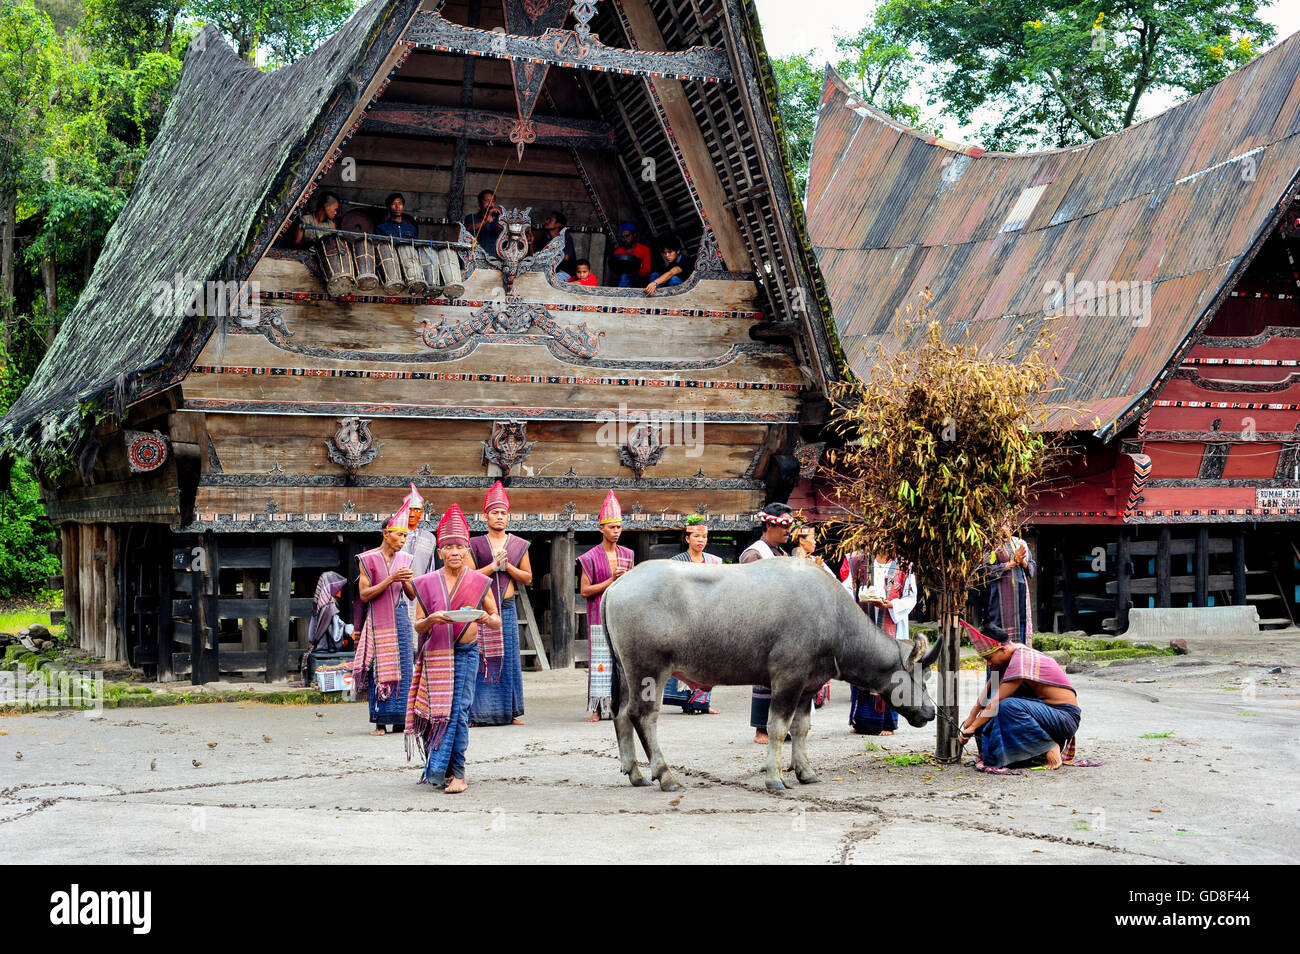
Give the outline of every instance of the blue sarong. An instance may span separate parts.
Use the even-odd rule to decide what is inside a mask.
[[[511,724],[512,720],[524,714],[523,686],[518,621],[515,598],[502,600],[501,609],[504,656],[500,678],[496,683],[488,682],[481,673],[477,677],[469,719],[472,724],[493,725]]]
[[[711,692],[706,692],[694,690],[688,685],[684,683],[679,683],[675,676],[670,676],[665,685],[663,700],[663,705],[678,705],[687,713],[708,713],[710,706]]]
[[[1019,696],[1013,696],[999,701],[997,713],[980,731],[976,737],[981,759],[987,764],[999,767],[1010,767],[1042,755],[1057,744],[1063,748],[1075,734],[1080,723],[1081,709],[1074,705],[1050,705],[1038,699]]]
[[[479,666],[479,648],[476,642],[456,646],[454,656],[454,682],[450,721],[438,747],[430,752],[420,783],[443,786],[446,776],[464,777],[469,730],[469,711],[472,704]]]
[[[378,699],[379,685],[373,664],[369,685],[369,720],[378,726],[395,726],[400,729],[405,723],[406,707],[413,673],[414,637],[410,617],[404,606],[399,603],[395,617],[401,666],[401,680],[388,700]]]
[[[851,686],[850,724],[858,734],[878,735],[883,731],[896,731],[898,726],[897,714],[884,697],[877,693]]]

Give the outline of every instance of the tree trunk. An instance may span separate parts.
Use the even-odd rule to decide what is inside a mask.
[[[40,265],[40,271],[44,289],[47,321],[46,336],[46,344],[47,350],[53,342],[58,330],[56,316],[58,306],[57,293],[57,263],[52,252],[42,258]]]
[[[960,645],[955,616],[957,610],[956,599],[952,592],[943,589],[939,596],[939,623],[938,638],[941,644],[937,668],[937,688],[935,703],[938,709],[935,758],[942,763],[952,763],[960,761],[962,752],[959,740],[960,721],[957,694],[957,678],[960,660]]]
[[[2,342],[3,350],[0,354],[0,359],[7,361],[12,354],[13,312],[13,302],[15,282],[14,272],[16,215],[16,194],[6,193],[0,197],[0,322],[3,337]]]

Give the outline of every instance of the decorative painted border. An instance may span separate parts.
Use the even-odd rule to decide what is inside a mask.
[[[1148,443],[1156,442],[1199,443],[1210,441],[1233,441],[1263,443],[1291,441],[1296,440],[1300,435],[1295,432],[1267,431],[1258,431],[1248,437],[1246,432],[1216,431],[1152,431],[1145,434],[1142,440]]]
[[[1222,402],[1171,400],[1155,400],[1151,406],[1156,407],[1227,409],[1246,409],[1269,410],[1300,410],[1300,404],[1263,403],[1251,402]]]
[[[1234,290],[1229,296],[1233,298],[1259,299],[1282,300],[1294,300],[1297,296],[1292,294],[1280,293],[1258,292],[1240,292]]]
[[[1264,359],[1242,358],[1204,357],[1187,358],[1183,363],[1184,367],[1199,365],[1257,366],[1268,367],[1276,366],[1281,367],[1300,366],[1300,359]]]
[[[258,532],[275,533],[308,532],[336,533],[379,532],[391,514],[325,513],[228,513],[206,512],[197,514],[189,525],[172,528],[177,533],[222,532]],[[510,531],[517,533],[599,531],[598,514],[577,513],[576,509],[557,513],[511,514]],[[625,530],[682,530],[690,514],[646,514],[624,513]],[[737,531],[754,529],[757,525],[753,513],[711,515],[706,522],[711,531]],[[486,532],[486,522],[481,515],[466,514],[471,532]],[[424,524],[430,525],[430,515],[425,515]]]
[[[1280,326],[1268,326],[1257,335],[1246,337],[1202,337],[1195,344],[1201,347],[1226,348],[1257,348],[1276,338],[1300,338],[1300,327]]]
[[[1293,488],[1300,485],[1296,480],[1273,478],[1163,478],[1149,481],[1148,486],[1152,488],[1195,489],[1248,488],[1258,487],[1267,489],[1276,488]]]
[[[269,472],[265,474],[206,474],[200,477],[198,486],[214,488],[279,487],[302,487],[331,488],[354,487],[405,490],[412,482],[425,489],[452,489],[485,490],[490,484],[490,477],[457,475],[443,476],[424,474],[405,476],[358,475],[350,485],[343,475],[323,474],[289,474],[282,472]],[[766,486],[763,481],[751,478],[665,477],[583,477],[577,476],[545,477],[529,477],[514,475],[509,480],[509,489],[577,490],[646,492],[666,490],[679,491],[762,491]]]
[[[501,406],[477,406],[311,402],[284,402],[198,398],[185,398],[184,409],[236,414],[279,414],[309,416],[352,416],[425,418],[433,420],[446,419],[494,420],[503,418],[605,422],[614,411],[608,409],[586,408],[525,408]],[[796,424],[799,419],[798,413],[772,412],[692,411],[703,423],[732,424]],[[628,418],[662,416],[670,410],[629,410],[625,412]]]
[[[757,390],[800,391],[804,385],[773,382],[710,380],[688,380],[665,378],[600,377],[567,375],[530,375],[478,372],[393,371],[365,369],[299,368],[197,365],[191,371],[195,374],[307,377],[402,380],[469,383],[481,382],[519,384],[640,387],[678,389],[723,390]]]

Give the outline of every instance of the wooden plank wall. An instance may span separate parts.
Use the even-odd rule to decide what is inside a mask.
[[[79,648],[106,662],[127,662],[127,646],[117,618],[120,596],[117,575],[119,557],[117,532],[113,525],[66,523],[61,526],[65,621]]]

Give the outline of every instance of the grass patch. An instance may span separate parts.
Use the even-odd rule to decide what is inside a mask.
[[[923,765],[931,763],[933,759],[931,755],[927,753],[903,753],[905,754],[890,755],[882,758],[883,762],[894,767],[903,767]]]
[[[1092,638],[1066,637],[1053,634],[1034,634],[1032,647],[1044,652],[1064,650],[1075,660],[1100,662],[1121,659],[1178,655],[1172,647],[1163,648],[1150,644],[1136,644],[1129,640],[1117,638]]]
[[[50,609],[57,609],[59,604],[52,604],[47,606],[25,606],[0,613],[0,632],[4,633],[15,634],[32,625],[38,623],[47,627],[54,638],[62,638],[65,630],[64,624],[50,624]]]
[[[1140,737],[1144,739],[1158,739],[1169,738],[1174,735],[1174,730],[1170,730],[1162,733],[1145,733]]]
[[[864,750],[869,752],[880,751],[881,749],[880,745],[873,741],[867,741],[864,745]]]
[[[1238,713],[1238,716],[1243,717],[1258,717],[1259,714],[1257,712],[1249,711],[1243,711]]]

